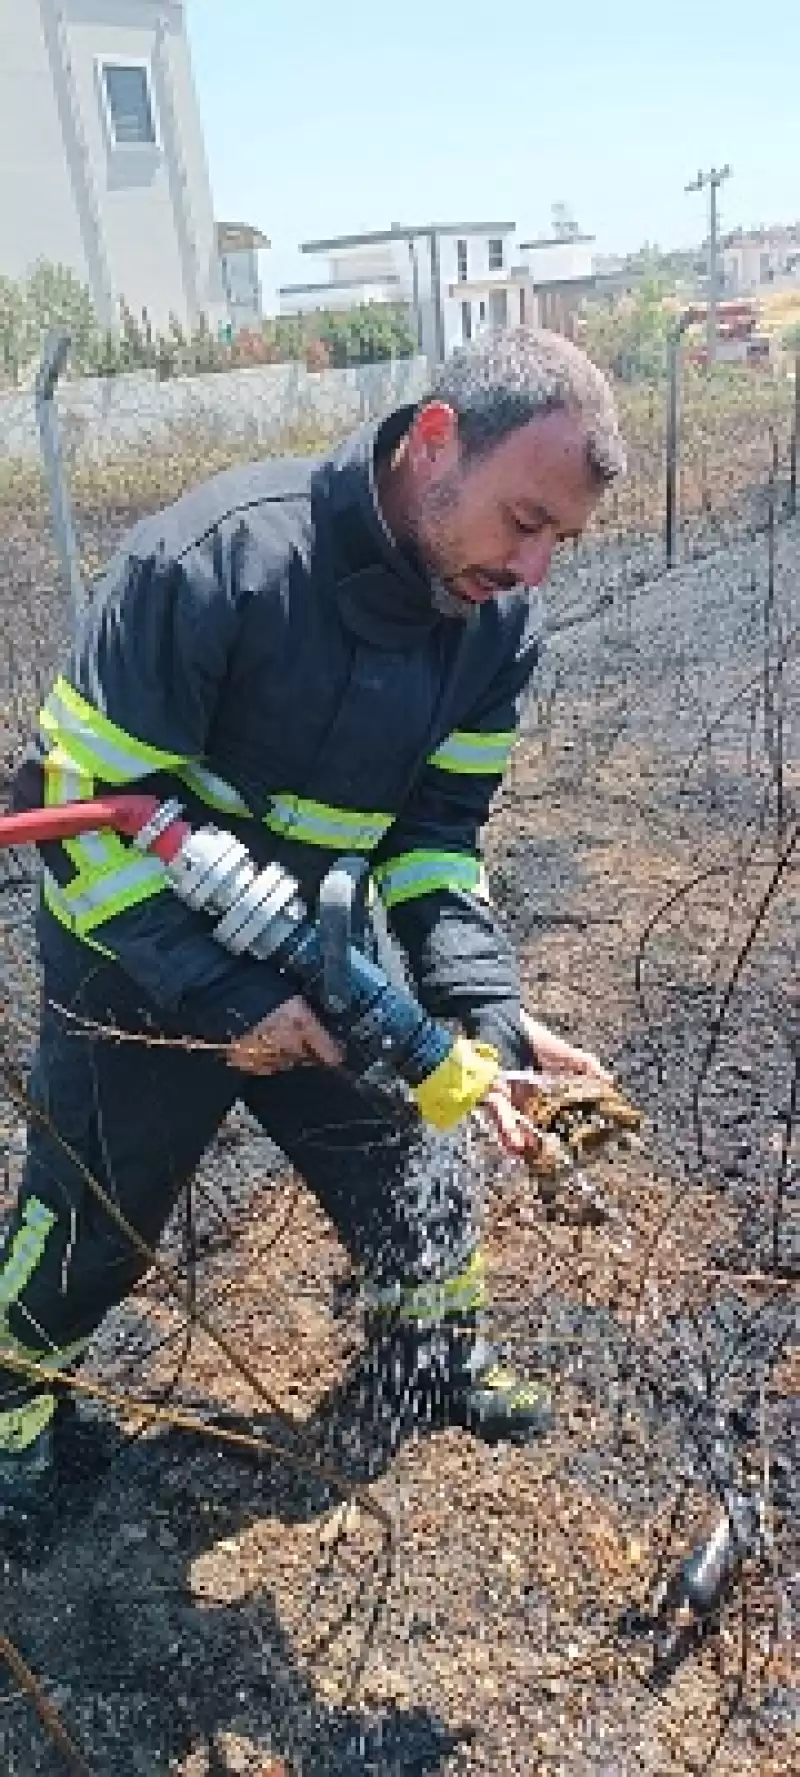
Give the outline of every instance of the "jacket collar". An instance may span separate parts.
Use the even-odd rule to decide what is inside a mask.
[[[390,649],[416,646],[439,624],[469,628],[473,618],[444,618],[433,606],[431,583],[394,539],[380,511],[375,480],[375,466],[378,455],[393,448],[407,429],[416,410],[411,405],[394,411],[386,420],[365,425],[343,442],[324,464],[324,484],[334,556],[337,600],[342,621],[358,638]]]

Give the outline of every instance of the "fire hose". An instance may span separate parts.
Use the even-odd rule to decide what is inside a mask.
[[[494,1048],[453,1033],[426,1013],[410,991],[391,982],[383,969],[352,942],[353,905],[368,868],[361,858],[341,858],[322,883],[318,916],[311,916],[294,877],[276,862],[258,870],[244,845],[231,834],[209,825],[194,830],[183,820],[180,802],[126,793],[86,802],[33,810],[0,818],[0,847],[44,843],[106,828],[129,838],[136,850],[160,859],[169,886],[188,907],[217,919],[212,935],[228,952],[270,962],[296,983],[309,1003],[324,1014],[333,1035],[343,1041],[346,1062],[360,1074],[380,1065],[406,1087],[422,1119],[436,1129],[449,1130],[476,1107],[499,1077],[501,1063]]]

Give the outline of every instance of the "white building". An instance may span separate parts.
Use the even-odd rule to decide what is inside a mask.
[[[203,138],[187,44],[183,0],[0,0],[0,272],[18,280],[41,258],[69,267],[90,288],[100,323],[115,327],[122,298],[137,318],[146,310],[154,329],[165,329],[172,313],[188,328],[205,316],[213,329],[228,320]]]
[[[407,227],[396,223],[388,230],[302,243],[302,253],[327,256],[328,279],[282,287],[279,294],[282,315],[358,306],[365,303],[407,304],[414,317],[421,351],[440,359],[485,327],[511,326],[534,319],[530,285],[525,268],[514,264],[515,223],[489,222]]]
[[[263,316],[263,301],[258,254],[270,247],[270,240],[260,231],[243,224],[217,223],[217,243],[223,288],[233,333],[246,329],[259,329]]]
[[[719,247],[725,293],[732,296],[754,294],[772,289],[790,289],[800,287],[800,223],[793,226],[747,231],[738,230],[723,237]]]
[[[567,234],[557,233],[520,243],[520,252],[524,255],[531,287],[535,297],[539,324],[555,331],[570,332],[573,318],[584,298],[595,287],[596,275],[593,250],[595,237],[574,229]]]

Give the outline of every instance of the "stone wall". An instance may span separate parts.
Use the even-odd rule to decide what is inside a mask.
[[[132,449],[167,447],[187,427],[214,437],[245,437],[256,446],[295,432],[337,433],[422,395],[429,370],[424,358],[415,358],[314,374],[295,363],[236,370],[160,381],[149,371],[109,378],[68,381],[58,387],[57,400],[66,457],[102,458]],[[0,394],[0,458],[39,459],[39,434],[31,391]]]

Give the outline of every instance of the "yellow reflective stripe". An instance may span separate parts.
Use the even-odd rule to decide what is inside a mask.
[[[44,763],[45,777],[45,802],[47,806],[62,806],[68,802],[92,799],[95,786],[93,777],[79,768],[72,756],[63,746],[56,746],[48,755]],[[96,875],[98,871],[121,868],[129,853],[119,836],[108,828],[96,831],[62,840],[64,850],[77,871]]]
[[[66,848],[79,868],[94,875],[101,871],[114,867],[129,855],[120,837],[106,828],[96,831],[80,835],[66,842]]]
[[[363,1293],[365,1304],[380,1313],[390,1313],[394,1319],[415,1324],[440,1322],[448,1315],[479,1310],[486,1305],[485,1258],[479,1249],[472,1257],[464,1269],[453,1278],[410,1286],[397,1284],[381,1288],[365,1283]]]
[[[44,887],[46,903],[52,912],[77,935],[82,936],[113,916],[163,891],[169,885],[165,866],[156,858],[142,857],[126,863],[120,868],[105,872],[92,881],[84,877],[64,887],[58,884],[50,871],[44,871]]]
[[[324,847],[369,851],[376,848],[396,817],[391,814],[351,810],[285,793],[273,797],[270,811],[265,817],[265,824],[275,833],[301,842]]]
[[[55,1213],[33,1195],[24,1204],[21,1223],[9,1245],[4,1259],[0,1254],[0,1364],[4,1355],[54,1367],[62,1367],[83,1351],[90,1341],[86,1337],[68,1346],[44,1351],[40,1348],[27,1346],[10,1329],[7,1312],[13,1307],[24,1313],[20,1298],[41,1260],[51,1231],[57,1220]],[[29,1448],[49,1422],[55,1407],[55,1396],[45,1392],[19,1407],[0,1412],[0,1450],[7,1452]]]
[[[0,1254],[0,1310],[4,1323],[7,1309],[17,1301],[41,1259],[50,1231],[56,1221],[55,1213],[33,1195],[25,1203],[21,1222],[9,1246],[5,1260]]]
[[[81,767],[111,784],[120,784],[160,770],[170,770],[184,763],[186,756],[160,750],[141,741],[115,725],[60,676],[43,707],[39,719],[42,732],[56,743],[65,743]]]
[[[118,835],[109,830],[101,830],[63,841],[64,848],[79,875],[69,883],[68,888],[70,892],[89,887],[102,876],[117,872],[125,868],[130,858],[130,849]]]
[[[536,1381],[526,1382],[513,1370],[498,1363],[481,1372],[477,1384],[480,1393],[499,1393],[505,1396],[505,1403],[510,1412],[526,1412],[550,1406],[550,1395],[546,1383]]]
[[[387,908],[436,891],[451,889],[473,894],[480,893],[485,878],[480,860],[473,854],[427,850],[414,850],[389,860],[373,872],[382,901]]]
[[[46,867],[43,872],[43,880],[42,889],[44,902],[50,913],[74,935],[79,936],[85,944],[99,954],[112,961],[117,960],[114,952],[84,931],[77,931],[70,913],[65,907],[63,901],[63,892],[56,879]]]
[[[55,1396],[51,1393],[39,1393],[30,1400],[17,1407],[0,1411],[0,1453],[8,1455],[18,1454],[30,1448],[53,1421],[56,1407]]]
[[[94,791],[94,777],[82,769],[76,758],[62,745],[57,744],[51,749],[43,762],[45,799],[45,806],[61,806],[68,802],[91,799]]]
[[[481,775],[500,774],[504,771],[517,736],[515,731],[461,731],[455,730],[429,758],[428,762],[438,768],[449,772]]]
[[[246,803],[235,788],[202,765],[190,763],[181,767],[177,773],[184,783],[207,804],[220,812],[247,816],[250,812]]]

